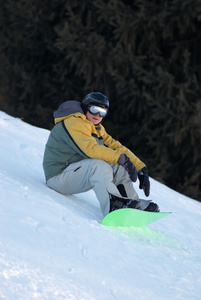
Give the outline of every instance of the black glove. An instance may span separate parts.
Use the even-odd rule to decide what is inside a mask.
[[[127,156],[126,154],[122,154],[119,159],[118,162],[118,164],[124,167],[128,173],[130,178],[133,182],[136,182],[137,178],[137,171],[134,165]]]
[[[143,190],[146,196],[148,197],[150,193],[150,183],[148,173],[148,171],[146,167],[142,168],[138,173],[138,177],[140,182],[139,188]]]

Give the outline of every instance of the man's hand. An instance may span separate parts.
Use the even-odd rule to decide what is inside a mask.
[[[118,162],[118,164],[124,167],[128,173],[130,178],[133,182],[136,182],[138,174],[137,175],[137,171],[134,165],[127,156],[126,154],[122,154],[119,159]]]
[[[139,188],[143,190],[146,196],[148,197],[150,193],[150,183],[148,173],[148,171],[146,167],[142,168],[138,173],[138,177],[140,182]]]

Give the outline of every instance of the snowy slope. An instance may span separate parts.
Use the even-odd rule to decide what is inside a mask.
[[[173,211],[171,215],[152,224],[145,228],[117,230],[105,227],[100,224],[102,216],[98,202],[93,191],[77,195],[67,196],[62,195],[48,188],[45,183],[42,167],[42,160],[45,144],[50,131],[34,127],[4,113],[0,111],[0,263],[0,299],[42,299],[110,300],[173,299],[201,299],[201,203],[186,197],[151,179],[151,198],[158,203],[162,211]],[[135,186],[141,198],[143,196],[136,182]]]

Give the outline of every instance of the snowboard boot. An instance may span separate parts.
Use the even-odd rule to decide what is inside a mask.
[[[141,203],[139,201],[135,200],[125,199],[112,195],[109,196],[111,196],[110,201],[110,212],[114,211],[118,209],[125,208],[130,208],[141,209]]]
[[[144,211],[155,212],[160,212],[159,206],[155,203],[153,202],[151,202],[145,210],[144,208]]]

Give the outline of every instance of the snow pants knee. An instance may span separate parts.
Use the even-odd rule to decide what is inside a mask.
[[[115,195],[119,197],[133,199],[134,200],[139,200],[137,193],[134,189],[133,184],[128,175],[127,171],[121,166],[115,165],[111,165],[102,160],[98,159],[84,159],[84,160],[71,164],[60,174],[51,178],[47,181],[47,185],[51,188],[63,194],[75,194],[85,192],[91,189],[93,189],[96,194],[98,200],[100,204],[101,209],[104,216],[108,214],[110,209],[110,194]],[[125,193],[122,197],[122,193],[119,192],[119,186],[123,187]]]

